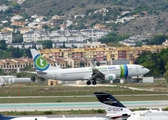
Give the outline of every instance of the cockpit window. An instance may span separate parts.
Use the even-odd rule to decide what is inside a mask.
[[[140,67],[143,69],[144,69],[144,67]]]

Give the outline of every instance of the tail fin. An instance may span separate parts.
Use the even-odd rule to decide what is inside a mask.
[[[38,52],[36,49],[30,49],[31,54],[33,58],[36,69],[39,71],[51,70],[56,69],[61,69],[58,67],[54,67],[49,64]]]
[[[120,100],[119,102],[115,97],[108,93],[102,92],[96,92],[94,93],[99,101],[103,106],[107,114],[106,116],[112,117],[113,119],[125,116],[129,116],[131,112],[128,108],[126,108],[121,102],[120,104]]]

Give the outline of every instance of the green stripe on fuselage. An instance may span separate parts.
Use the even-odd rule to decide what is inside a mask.
[[[120,65],[120,77],[124,77],[124,65]]]

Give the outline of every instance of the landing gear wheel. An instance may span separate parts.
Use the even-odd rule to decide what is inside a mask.
[[[89,81],[86,82],[87,85],[90,85],[91,83],[90,79]]]
[[[94,85],[98,84],[97,83],[95,80],[91,83]]]

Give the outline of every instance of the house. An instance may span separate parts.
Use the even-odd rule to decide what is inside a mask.
[[[47,18],[44,16],[37,16],[35,20],[34,21],[38,23],[42,22],[44,18]]]
[[[32,59],[24,58],[18,58],[16,59],[4,59],[0,60],[0,65],[1,69],[3,69],[5,71],[10,71],[17,70],[20,69],[18,70],[23,71],[26,66],[29,65],[31,65],[34,69],[34,64]]]
[[[8,44],[7,47],[10,48],[11,47],[18,48],[22,49],[23,48],[23,44],[21,43],[10,43],[12,44]]]
[[[6,32],[14,32],[14,29],[13,28],[5,27],[2,29],[1,28],[1,32],[5,33]]]
[[[94,41],[98,41],[96,40],[106,36],[110,31],[108,30],[94,29],[84,29],[80,30],[80,32],[81,34],[90,38]]]
[[[74,18],[76,19],[78,17],[84,18],[86,16],[84,15],[75,15]]]
[[[100,42],[87,42],[84,46],[84,48],[106,48],[107,46],[107,45]]]
[[[24,18],[20,15],[16,15],[11,18],[11,22],[14,21],[19,20]]]
[[[39,16],[37,14],[33,15],[30,17],[35,19]]]
[[[20,33],[22,34],[26,33],[30,31],[32,31],[32,29],[31,28],[27,28],[23,27],[24,28],[20,28]]]
[[[167,46],[168,46],[168,40],[166,39],[162,44],[162,45]]]
[[[26,33],[23,34],[23,42],[33,42],[45,40],[50,40],[50,38],[48,36],[49,33],[43,30],[38,30],[34,31],[30,31]]]
[[[19,21],[13,21],[12,20],[11,25],[24,27],[26,23],[27,22]]]
[[[4,12],[9,9],[9,7],[5,5],[1,5],[0,7],[0,11],[3,11]]]
[[[97,24],[92,28],[97,29],[106,29],[106,26],[102,24]]]
[[[62,68],[67,68],[67,61],[65,59],[61,58],[55,58],[57,65],[58,65]]]
[[[109,12],[109,10],[105,8],[100,9],[93,12],[95,13],[105,13]]]
[[[125,23],[130,21],[136,18],[134,17],[122,17],[124,18],[118,19],[114,22],[117,23]]]
[[[44,46],[40,43],[30,42],[25,42],[21,43],[14,43],[8,44],[8,48],[12,46],[12,47],[17,48],[23,49],[24,48],[28,49],[29,48],[36,47],[38,49],[42,49],[43,47]]]
[[[0,22],[4,24],[7,23],[9,22],[7,20],[4,20]]]
[[[7,44],[8,43],[12,43],[12,39],[13,35],[12,37],[12,32],[0,32],[0,40],[5,40]]]
[[[65,16],[61,16],[55,15],[56,16],[52,16],[50,23],[50,25],[54,26],[60,24],[62,24],[65,18]]]
[[[70,42],[65,42],[66,49],[67,48],[74,48],[75,47],[80,48],[84,47],[84,45],[88,42],[86,41],[79,41],[81,42],[77,41],[68,41]],[[52,45],[53,48],[58,48],[63,46],[64,42],[53,42]]]
[[[66,41],[67,47],[73,47],[71,46],[79,47],[83,47],[83,44],[86,43],[87,39],[89,39],[89,37],[83,35],[78,31],[64,31],[58,30],[56,31],[49,32],[43,31],[30,31],[26,33],[23,33],[23,41],[26,42],[33,42],[46,40],[50,40],[55,43],[56,43],[58,44],[53,44],[53,48],[54,47],[62,46],[62,43]]]
[[[17,3],[20,4],[21,4],[27,0],[17,0]]]
[[[121,17],[122,16],[126,15],[132,12],[129,11],[122,11],[121,13]]]
[[[135,46],[137,42],[141,42],[142,44],[146,44],[146,42],[144,42],[148,39],[147,38],[146,36],[139,35],[135,35],[130,37],[129,38],[119,42],[119,43],[129,46]]]

